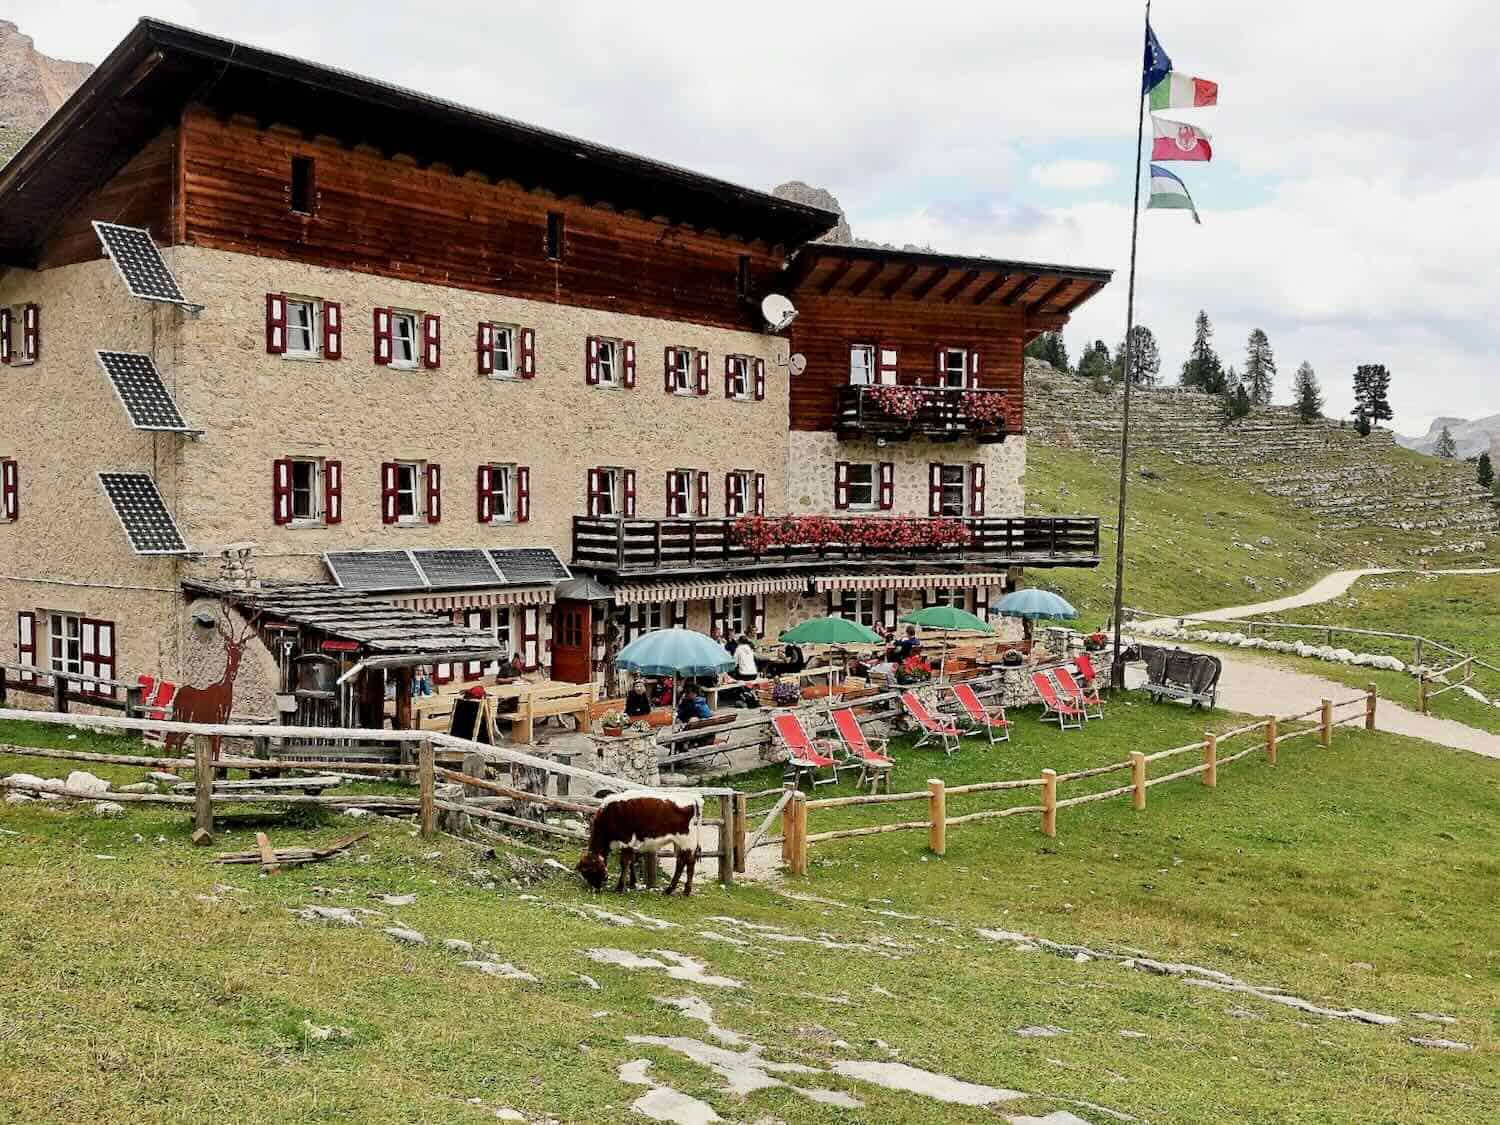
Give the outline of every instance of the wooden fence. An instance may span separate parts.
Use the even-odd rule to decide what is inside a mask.
[[[1001,780],[949,787],[941,779],[930,779],[925,790],[892,794],[862,795],[809,800],[805,794],[788,788],[747,846],[752,847],[779,844],[789,873],[806,875],[809,849],[812,844],[905,831],[927,831],[930,851],[944,855],[948,828],[1014,816],[1039,815],[1042,835],[1056,837],[1059,810],[1088,803],[1130,797],[1134,810],[1145,810],[1148,788],[1197,775],[1206,788],[1217,787],[1219,769],[1263,750],[1268,762],[1274,766],[1280,744],[1293,739],[1316,735],[1322,747],[1330,746],[1334,726],[1357,722],[1374,731],[1377,701],[1374,684],[1366,693],[1340,701],[1323,700],[1318,708],[1297,715],[1270,717],[1220,733],[1206,732],[1203,740],[1151,753],[1133,752],[1126,761],[1061,773],[1046,768],[1035,778]],[[809,814],[816,810],[925,802],[925,815],[916,819],[811,833],[808,827]],[[946,815],[948,797],[1011,790],[1034,790],[1039,794],[1036,803],[982,810],[954,817]],[[1129,773],[1130,782],[1102,791],[1060,799],[1061,785],[1115,773]],[[1148,777],[1150,764],[1195,752],[1201,754],[1201,762],[1155,777]],[[1258,733],[1264,738],[1227,756],[1220,752],[1224,742]],[[776,814],[781,816],[782,835],[774,839],[764,836]],[[1316,723],[1287,731],[1284,726],[1316,718]],[[1358,706],[1359,712],[1336,719],[1338,710]]]

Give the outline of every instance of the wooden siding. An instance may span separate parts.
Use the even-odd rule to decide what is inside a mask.
[[[790,381],[790,429],[826,431],[835,430],[838,390],[848,385],[850,345],[894,345],[899,349],[898,380],[901,385],[935,385],[935,350],[940,345],[978,349],[981,361],[979,387],[1006,390],[1013,401],[1014,425],[1022,424],[1025,315],[1020,309],[1001,306],[975,307],[967,300],[944,303],[883,298],[878,284],[859,297],[840,295],[824,297],[805,287],[793,295],[800,314],[791,329],[792,348],[807,357],[807,370]]]
[[[47,237],[38,268],[45,269],[99,259],[103,252],[90,222],[98,220],[148,228],[159,243],[170,244],[174,239],[173,209],[177,129],[167,129],[150,142],[113,177],[71,209]]]
[[[255,126],[238,118],[223,121],[201,108],[191,108],[183,115],[185,241],[196,245],[506,295],[733,328],[759,329],[758,300],[780,278],[782,248],[740,241],[469,176],[456,176],[438,166],[423,168],[367,150]],[[314,216],[299,216],[289,209],[290,166],[293,155],[313,157],[318,205]],[[547,260],[543,247],[548,211],[562,211],[566,224],[563,260]],[[739,297],[736,282],[740,255],[750,256],[751,300]]]

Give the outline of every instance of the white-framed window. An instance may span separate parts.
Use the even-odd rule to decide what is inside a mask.
[[[968,590],[960,588],[937,588],[928,592],[928,604],[932,606],[948,606],[959,609],[968,610]]]
[[[878,507],[878,469],[874,463],[864,463],[850,462],[847,471],[848,493],[848,508],[872,510]]]
[[[283,357],[297,359],[318,358],[321,353],[322,321],[321,301],[312,298],[289,296],[286,300],[286,336]]]
[[[516,379],[520,376],[517,352],[518,326],[495,323],[491,325],[493,351],[491,376],[495,378]]]
[[[968,512],[967,484],[968,480],[967,466],[960,464],[943,464],[941,468],[941,486],[940,515],[947,517],[964,517]]]
[[[697,475],[696,471],[685,469],[669,470],[667,493],[667,517],[676,519],[693,517],[699,511],[695,500],[695,482]]]
[[[77,615],[50,612],[48,616],[49,642],[49,666],[53,671],[81,674],[83,670],[82,619]]]
[[[406,369],[414,369],[418,366],[421,353],[420,328],[420,318],[418,313],[411,311],[393,310],[391,314],[391,366]]]
[[[623,473],[619,468],[603,467],[598,470],[598,513],[599,517],[616,517],[624,514],[624,505],[622,493],[622,483]]]
[[[597,341],[598,351],[598,381],[600,386],[619,387],[622,383],[621,354],[620,340],[601,338]]]
[[[725,515],[730,518],[746,515],[749,510],[751,492],[753,485],[752,474],[747,471],[734,471],[726,474]]]
[[[683,347],[672,348],[669,374],[672,393],[679,395],[695,395],[694,362],[694,354],[691,349]]]
[[[644,605],[642,613],[642,629],[647,632],[659,630],[669,626],[671,619],[669,613],[669,603],[654,602]]]
[[[726,373],[728,397],[737,400],[749,400],[752,396],[752,391],[750,375],[750,358],[743,356],[728,356]]]
[[[727,598],[725,609],[725,636],[729,641],[747,632],[746,623],[753,614],[753,601],[749,598],[743,597]]]
[[[875,383],[875,348],[870,345],[855,344],[850,346],[849,369],[849,384],[856,386],[867,386]]]
[[[853,598],[854,620],[870,628],[877,626],[880,614],[880,592],[875,590],[860,590],[853,592]]]
[[[962,388],[967,385],[968,371],[968,353],[966,349],[958,348],[943,348],[940,376],[943,386],[953,388]]]
[[[396,476],[395,499],[396,523],[418,523],[424,521],[425,465],[420,462],[396,462],[395,467]]]
[[[310,525],[321,524],[324,519],[324,475],[323,462],[319,459],[292,459],[290,484],[291,500],[291,522],[295,525]]]
[[[490,464],[490,523],[505,523],[514,521],[515,511],[514,495],[515,466],[511,464]]]

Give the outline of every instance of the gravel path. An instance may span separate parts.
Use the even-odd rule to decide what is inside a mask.
[[[1437,571],[1412,571],[1399,568],[1371,568],[1335,571],[1325,576],[1304,591],[1274,600],[1208,611],[1189,615],[1193,620],[1210,621],[1229,621],[1275,613],[1330,601],[1344,594],[1362,577],[1393,573],[1450,574],[1454,575],[1500,574],[1500,568],[1482,568],[1452,569]]]

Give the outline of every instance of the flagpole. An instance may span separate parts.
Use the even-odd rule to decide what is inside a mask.
[[[1138,94],[1136,158],[1133,195],[1130,267],[1127,297],[1127,326],[1123,348],[1122,372],[1123,384],[1122,421],[1113,620],[1113,656],[1110,682],[1115,688],[1124,689],[1124,665],[1121,659],[1127,499],[1130,408],[1133,378],[1132,347],[1133,319],[1139,216],[1140,175],[1145,113],[1145,94],[1143,90]],[[1143,45],[1149,40],[1149,17],[1151,0],[1146,0]]]

